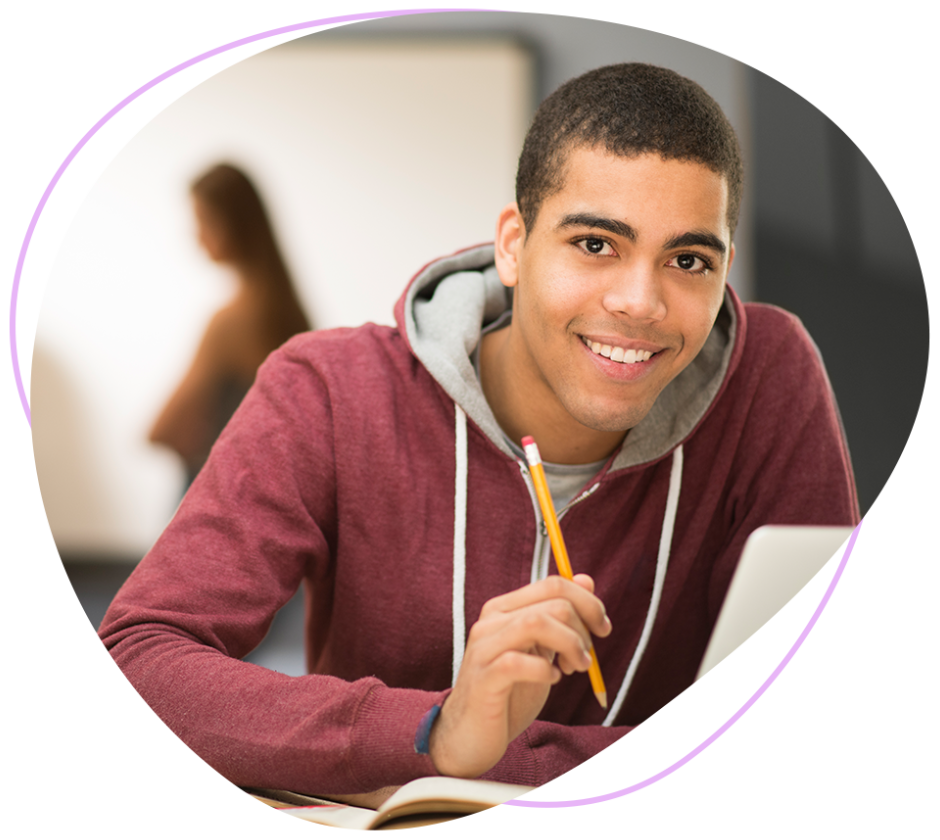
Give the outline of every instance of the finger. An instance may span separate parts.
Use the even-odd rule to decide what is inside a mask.
[[[502,652],[491,664],[483,681],[489,682],[491,690],[497,690],[497,685],[509,691],[518,682],[554,685],[563,675],[557,666],[541,657],[515,650]]]
[[[562,598],[570,602],[589,631],[597,636],[606,637],[612,629],[603,604],[584,584],[589,580],[591,589],[594,581],[584,574],[579,581],[570,581],[558,576],[550,576],[537,582],[493,598],[485,604],[481,613],[481,618],[496,612],[511,612],[539,602],[558,598]]]
[[[523,635],[513,635],[513,646],[520,650],[540,646],[547,649],[558,650],[550,644],[552,636],[544,635],[544,630],[550,626],[542,621],[551,620],[565,626],[580,636],[583,646],[589,647],[591,643],[590,634],[571,602],[564,598],[557,598],[549,600],[539,601],[508,612],[491,612],[472,626],[467,644],[489,637],[495,638],[507,632],[507,628],[513,628]]]
[[[561,598],[531,605],[509,613],[500,614],[478,622],[471,628],[465,655],[476,667],[485,668],[507,650],[526,651],[545,649],[556,652],[559,666],[564,673],[586,670],[590,663],[588,651],[591,643],[587,630],[569,602]]]
[[[545,600],[561,597],[579,597],[586,594],[584,587],[580,586],[557,575],[552,575],[543,579],[492,598],[484,606],[484,610],[493,609],[503,612],[509,612]]]
[[[580,586],[593,595],[595,591],[595,583],[592,577],[583,573],[574,575],[572,582]],[[612,629],[611,623],[604,607],[603,602],[598,599],[602,611],[601,622],[603,629],[593,629],[594,634],[604,637],[610,633]]]
[[[561,670],[564,675],[570,675],[576,672],[566,657],[558,658],[555,664]]]
[[[590,630],[585,624],[572,602],[564,597],[535,602],[512,612],[493,614],[483,621],[497,621],[513,620],[517,616],[523,620],[532,612],[539,612],[552,616],[558,621],[571,627],[581,636],[583,646],[587,651],[593,644]],[[567,653],[568,669],[580,670],[580,656],[572,656],[569,649],[558,648],[559,652],[563,654]],[[599,606],[603,612],[603,605]],[[571,672],[566,669],[566,673]]]

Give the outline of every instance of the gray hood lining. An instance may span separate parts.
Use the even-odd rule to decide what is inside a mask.
[[[512,307],[512,292],[500,282],[494,263],[494,246],[486,244],[435,262],[419,274],[405,293],[405,333],[413,352],[450,397],[464,410],[500,451],[515,459],[483,394],[470,358],[479,341],[481,330]],[[727,373],[738,329],[733,305],[727,291],[714,326],[699,355],[663,390],[648,415],[630,431],[611,468],[617,470],[657,460],[672,451],[693,431],[715,398]]]

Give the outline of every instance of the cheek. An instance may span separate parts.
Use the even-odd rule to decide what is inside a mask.
[[[535,275],[537,282],[530,282],[528,290],[531,308],[536,311],[547,321],[551,321],[556,329],[561,325],[566,324],[585,311],[590,290],[583,278],[556,265],[551,268],[546,268]]]
[[[680,302],[674,305],[673,311],[677,317],[676,322],[684,338],[684,351],[693,355],[697,354],[708,338],[721,305],[723,297],[723,285],[717,294],[710,290],[708,294],[699,294],[692,296],[683,296]]]

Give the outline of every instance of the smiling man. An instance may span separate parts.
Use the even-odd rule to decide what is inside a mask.
[[[733,257],[726,178],[700,163],[668,159],[649,153],[627,158],[599,148],[579,147],[566,155],[564,187],[544,200],[529,235],[517,205],[508,206],[499,217],[495,261],[502,283],[516,289],[513,326],[485,337],[482,350],[484,391],[499,423],[517,441],[528,429],[549,461],[578,464],[604,457],[647,415],[660,392],[700,353],[723,301],[726,276]]]
[[[814,346],[796,317],[772,307],[742,303],[726,285],[741,194],[742,168],[735,134],[717,105],[698,85],[662,68],[627,63],[593,71],[563,86],[540,107],[520,158],[516,202],[501,211],[495,242],[431,263],[411,281],[396,308],[397,329],[368,325],[299,336],[270,357],[166,531],[115,599],[99,631],[118,664],[150,705],[196,752],[238,785],[352,795],[438,773],[538,785],[566,771],[625,734],[692,683],[746,537],[763,523],[854,524],[858,517],[853,477],[831,389]],[[288,677],[239,661],[261,641],[275,613],[303,583],[306,591],[308,676]],[[550,549],[519,441],[528,434],[536,438],[576,572],[574,583],[551,574]],[[586,674],[592,642],[610,692],[610,709],[598,706]]]

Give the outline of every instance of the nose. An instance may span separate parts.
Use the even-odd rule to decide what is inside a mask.
[[[624,316],[636,321],[653,323],[664,320],[667,309],[661,281],[655,270],[649,267],[634,264],[619,271],[605,290],[603,303],[605,308],[613,314]]]

